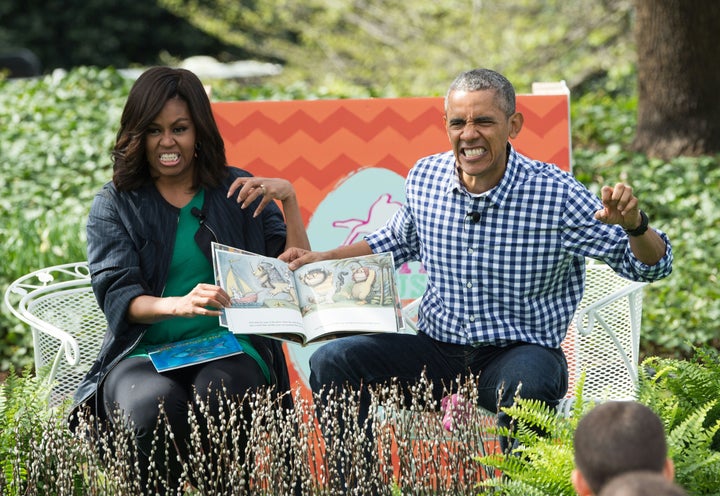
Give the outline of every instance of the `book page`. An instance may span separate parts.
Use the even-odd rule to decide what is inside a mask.
[[[213,243],[213,251],[216,281],[231,297],[231,306],[224,309],[221,320],[232,332],[246,334],[303,333],[303,327],[292,273],[284,262],[274,258],[254,254]]]
[[[402,319],[400,315],[400,304],[396,287],[396,275],[392,256],[389,252],[353,258],[323,261],[309,264],[298,269],[295,274],[300,309],[303,316],[305,331],[308,342],[327,334],[326,338],[344,334],[398,332]]]

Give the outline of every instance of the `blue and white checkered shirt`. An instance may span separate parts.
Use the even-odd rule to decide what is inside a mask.
[[[427,271],[428,283],[420,308],[419,328],[431,337],[443,342],[479,345],[485,344],[502,345],[520,341],[556,348],[562,341],[583,292],[585,269],[584,257],[599,259],[612,267],[621,275],[631,280],[654,281],[671,273],[672,253],[667,236],[658,231],[668,245],[664,257],[654,266],[646,266],[632,254],[626,234],[620,226],[604,224],[594,219],[594,213],[603,207],[601,201],[570,174],[553,165],[531,160],[508,146],[509,156],[506,172],[498,185],[485,195],[473,195],[460,183],[452,151],[421,158],[411,170],[406,181],[406,205],[383,227],[365,238],[374,252],[392,251],[397,265],[412,260],[420,260]],[[471,212],[478,212],[477,221],[467,214]]]

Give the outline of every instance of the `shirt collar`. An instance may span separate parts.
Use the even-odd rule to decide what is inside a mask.
[[[488,192],[486,199],[500,207],[504,203],[513,187],[518,174],[518,167],[519,155],[509,142],[507,144],[507,163],[505,172],[500,182]],[[453,166],[448,183],[448,192],[451,193],[455,191],[465,194],[470,194],[462,183],[461,183],[457,169],[453,160]]]

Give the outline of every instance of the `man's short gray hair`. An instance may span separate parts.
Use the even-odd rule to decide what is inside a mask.
[[[489,69],[479,68],[464,72],[457,76],[450,86],[445,98],[445,109],[447,112],[448,104],[448,96],[454,91],[470,91],[495,90],[499,106],[505,113],[508,118],[516,112],[515,90],[510,81],[501,74]]]

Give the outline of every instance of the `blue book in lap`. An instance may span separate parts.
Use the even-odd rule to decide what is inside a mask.
[[[237,340],[232,332],[224,331],[168,344],[155,346],[148,348],[149,357],[158,372],[162,372],[188,366],[202,363],[238,354],[243,352],[242,346]]]

